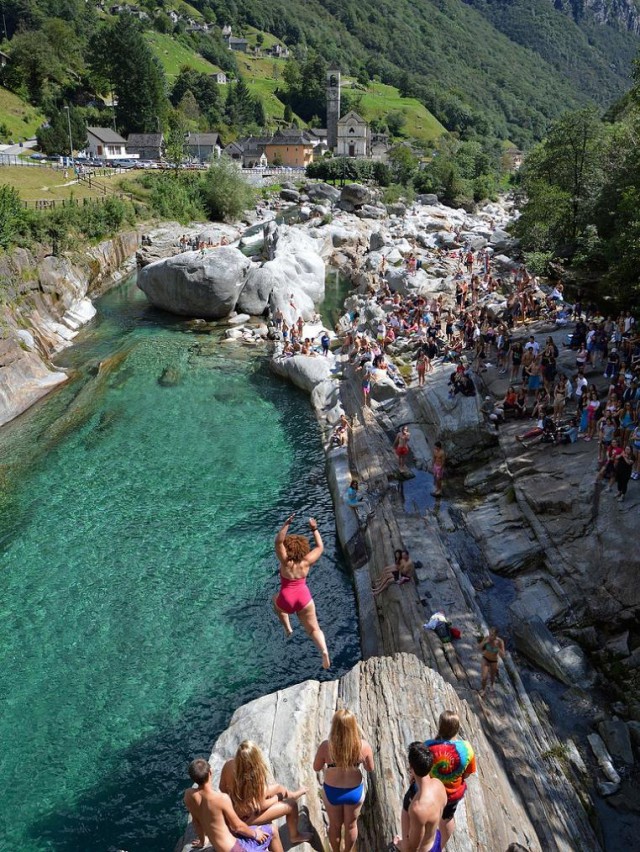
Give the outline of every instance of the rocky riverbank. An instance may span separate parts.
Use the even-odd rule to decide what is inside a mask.
[[[0,426],[16,417],[55,387],[68,379],[67,373],[53,366],[52,359],[56,353],[71,344],[79,329],[96,314],[91,300],[132,270],[131,262],[141,236],[137,231],[127,231],[89,248],[82,254],[38,257],[26,249],[16,249],[0,258],[0,274],[5,286],[5,300],[0,310],[2,333],[0,339]]]
[[[327,449],[328,478],[334,499],[338,532],[354,574],[364,657],[410,653],[466,701],[492,752],[500,756],[515,796],[526,814],[519,826],[526,835],[525,848],[599,850],[603,828],[594,822],[593,777],[601,794],[616,792],[620,777],[630,779],[638,735],[630,701],[610,707],[598,689],[599,677],[580,644],[599,641],[600,634],[582,626],[581,619],[595,617],[577,582],[559,581],[556,557],[558,524],[566,523],[550,483],[564,480],[563,463],[535,464],[539,478],[527,487],[534,465],[504,445],[513,435],[496,427],[484,416],[479,395],[448,397],[450,368],[437,362],[424,390],[378,376],[372,387],[372,409],[363,407],[359,379],[345,355],[335,351],[333,360],[275,352],[272,369],[307,390],[328,436],[343,411],[352,421],[348,447]],[[401,205],[386,211],[363,190],[350,189],[350,198],[332,197],[332,221],[317,222],[304,190],[300,202],[311,214],[302,228],[322,243],[325,260],[349,276],[356,290],[347,301],[344,329],[357,314],[359,327],[375,337],[377,324],[387,313],[371,295],[378,289],[380,268],[386,265],[385,280],[396,292],[454,303],[454,273],[460,260],[449,255],[463,244],[493,249],[492,269],[507,274],[518,266],[509,256],[514,247],[504,229],[513,213],[509,205],[489,205],[475,216],[441,207],[433,197],[424,198],[411,210]],[[592,730],[591,751],[584,740],[556,732],[544,695],[524,689],[517,657],[508,656],[500,691],[488,701],[478,699],[479,663],[474,636],[487,625],[482,607],[495,568],[516,579],[508,643],[570,687],[566,694],[567,710]],[[393,586],[375,600],[370,587],[398,546],[406,546],[419,564],[416,585]],[[381,850],[398,823],[386,775],[384,786],[374,777],[366,810],[383,801],[389,816],[361,848]],[[427,471],[436,439],[446,446],[450,470],[455,469],[447,502],[430,499],[431,477]],[[445,646],[422,626],[432,612],[443,608],[462,632],[462,640]],[[391,445],[398,427],[410,425],[414,480],[404,481]],[[344,502],[344,492],[353,475],[361,481],[373,506],[373,516],[364,524]],[[401,377],[413,377],[413,347],[401,338],[387,348]],[[506,847],[460,830],[447,848],[499,850]],[[609,571],[612,604],[607,611],[625,618],[636,605],[618,607],[620,588],[633,574],[622,569],[624,577],[614,581]],[[460,564],[456,544],[473,536],[481,548],[478,564]],[[284,776],[274,755],[274,769],[287,779],[306,778],[309,761],[291,754]],[[230,741],[223,737],[211,756],[215,769],[219,748],[230,749],[240,736],[255,736],[250,724],[236,721]],[[499,293],[487,293],[481,302],[494,317],[503,314],[507,303]],[[611,652],[634,659],[628,634],[614,632]],[[478,386],[502,394],[490,369],[474,377]],[[400,264],[413,251],[422,267],[409,277]],[[602,536],[602,526],[582,527],[581,545],[588,551],[592,533]],[[491,808],[495,831],[505,831],[504,810]],[[627,564],[634,564],[627,534],[621,534]],[[389,661],[387,689],[392,690],[394,661]],[[362,690],[372,694],[377,686],[363,679]],[[533,324],[526,332],[541,334],[547,328]],[[413,734],[394,744],[399,754]],[[565,546],[578,546],[567,528]],[[530,494],[539,494],[538,505],[531,505]],[[609,716],[623,711],[628,721]],[[563,559],[570,564],[576,557],[568,552]],[[617,804],[629,808],[629,795]],[[621,836],[608,824],[607,835]],[[313,746],[305,735],[306,754]],[[545,288],[536,293],[544,302]],[[540,523],[537,512],[548,516]]]

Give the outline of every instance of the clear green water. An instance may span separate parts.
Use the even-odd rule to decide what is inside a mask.
[[[194,755],[206,755],[235,707],[250,698],[310,677],[325,678],[316,650],[298,627],[292,641],[286,643],[268,602],[278,583],[272,543],[277,526],[291,509],[317,516],[328,550],[309,580],[335,665],[328,677],[339,676],[359,659],[358,637],[351,583],[335,546],[331,505],[324,479],[324,463],[317,426],[306,397],[270,375],[259,353],[194,333],[147,308],[144,298],[130,282],[99,301],[99,317],[60,362],[76,370],[76,379],[0,432],[0,773],[0,849],[66,850],[170,850],[185,824],[180,795],[186,784],[185,765]],[[178,385],[163,388],[157,381],[167,366],[180,375]]]

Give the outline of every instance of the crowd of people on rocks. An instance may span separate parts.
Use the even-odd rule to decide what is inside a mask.
[[[615,483],[620,503],[625,499],[629,480],[640,479],[640,338],[634,316],[629,312],[604,317],[593,304],[583,305],[581,297],[573,304],[566,303],[561,282],[544,289],[522,264],[511,275],[493,276],[490,248],[472,252],[468,246],[447,254],[454,264],[455,300],[441,293],[428,298],[408,288],[407,296],[393,290],[386,279],[387,263],[383,256],[378,274],[369,286],[369,298],[385,311],[384,318],[367,327],[358,311],[352,311],[341,326],[343,349],[361,377],[362,405],[370,406],[372,386],[382,373],[400,384],[403,380],[389,353],[411,351],[419,388],[428,393],[428,378],[436,361],[453,365],[449,380],[449,396],[476,396],[482,373],[492,370],[510,382],[501,400],[486,395],[480,409],[497,426],[508,418],[533,419],[534,425],[516,437],[526,445],[535,439],[553,445],[574,443],[581,438],[598,444],[598,480],[606,483],[609,491]],[[536,318],[563,330],[571,320],[576,325],[561,343],[562,354],[552,334],[539,338],[527,332],[527,322]],[[394,445],[401,473],[405,470],[408,445],[400,436]],[[412,251],[405,260],[405,275],[408,280],[423,263]],[[343,445],[348,434],[343,424],[338,424],[334,442]],[[575,352],[575,368],[566,369],[564,353],[569,348]],[[501,298],[504,309],[496,316],[494,302]],[[441,494],[441,483],[436,483],[435,494]]]
[[[223,235],[218,243],[214,243],[210,236],[207,240],[199,238],[195,235],[182,234],[179,239],[176,247],[179,253],[191,251],[202,251],[206,249],[217,248],[221,246],[229,245],[229,240],[227,236]]]
[[[310,792],[304,787],[292,790],[272,779],[263,752],[253,741],[245,740],[239,744],[235,755],[223,765],[216,791],[210,763],[204,758],[193,760],[187,769],[194,786],[184,793],[185,804],[192,817],[196,836],[191,848],[204,848],[209,842],[217,852],[283,852],[283,844],[276,820],[285,818],[288,845],[293,846],[312,839],[313,835],[299,830],[299,800]],[[393,837],[388,848],[403,852],[442,852],[455,829],[455,814],[466,792],[468,776],[476,772],[476,760],[472,745],[460,736],[460,719],[456,712],[447,709],[440,715],[438,729],[433,738],[413,741],[408,747],[406,755],[408,778],[398,779],[407,785],[397,822],[400,832]],[[312,767],[318,778],[328,821],[327,835],[331,852],[355,852],[358,835],[358,819],[366,797],[367,777],[376,767],[376,754],[367,741],[353,712],[342,707],[334,713],[328,737],[318,744]]]
[[[624,500],[630,480],[640,479],[640,342],[634,318],[627,312],[615,318],[600,315],[593,305],[567,304],[561,283],[544,290],[522,264],[511,275],[493,276],[491,250],[466,247],[446,254],[456,267],[453,276],[455,293],[426,297],[408,287],[406,296],[394,291],[387,280],[385,256],[370,283],[368,296],[385,314],[369,326],[355,309],[336,326],[344,360],[360,385],[362,406],[370,406],[372,387],[383,374],[400,387],[406,382],[392,358],[395,352],[409,353],[415,367],[418,392],[428,393],[435,360],[450,365],[449,397],[476,395],[481,373],[495,369],[509,384],[502,400],[486,395],[481,410],[496,427],[509,418],[536,422],[516,438],[525,445],[536,439],[551,445],[574,443],[581,438],[598,445],[598,481],[617,487],[619,501]],[[284,818],[290,846],[311,839],[298,829],[299,800],[309,792],[303,786],[293,791],[271,779],[263,754],[253,741],[242,741],[234,758],[224,765],[216,791],[209,762],[198,758],[188,766],[193,785],[183,796],[197,835],[194,848],[210,842],[218,852],[268,849],[279,852],[284,848],[275,820]],[[443,712],[435,738],[410,743],[407,754],[409,784],[398,819],[399,831],[388,847],[403,852],[441,852],[455,829],[455,812],[465,793],[467,776],[476,771],[474,748],[459,736],[460,723],[455,711]],[[358,834],[358,819],[366,794],[366,775],[375,769],[376,757],[352,712],[342,708],[335,713],[328,738],[319,744],[312,769],[322,776],[322,796],[328,820],[328,839],[331,852],[355,852]],[[292,514],[276,534],[275,553],[279,563],[280,589],[272,604],[287,636],[292,634],[291,616],[295,614],[320,653],[325,670],[332,664],[306,578],[324,551],[316,520],[309,518],[312,545],[305,535],[291,534]],[[305,338],[302,317],[290,326],[279,309],[271,319],[283,343],[283,356],[302,355],[328,356],[331,344],[329,333],[323,328],[317,339]],[[481,665],[481,696],[494,688],[505,646],[495,627],[476,641]],[[396,548],[393,563],[382,570],[371,588],[376,598],[392,585],[412,584],[416,569],[407,549]],[[562,329],[575,320],[574,330],[560,346],[574,352],[575,366],[568,371],[552,334],[540,339],[527,331],[527,321],[542,319]],[[364,525],[373,513],[370,497],[362,494],[358,480],[353,478],[344,499]],[[406,472],[411,436],[407,426],[400,428],[393,443],[400,474]],[[437,442],[431,463],[436,497],[441,494],[446,461],[445,449]],[[333,431],[329,447],[346,447],[354,422],[343,413]],[[405,259],[405,276],[415,276],[424,261],[412,251]],[[495,303],[504,305],[496,316]]]

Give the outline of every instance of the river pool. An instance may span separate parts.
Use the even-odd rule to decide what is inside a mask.
[[[0,849],[61,850],[155,850],[171,850],[186,821],[180,801],[188,760],[207,753],[236,706],[263,693],[312,677],[333,678],[347,671],[359,658],[358,630],[351,581],[337,547],[318,427],[306,396],[270,375],[263,353],[199,334],[150,308],[131,280],[98,301],[98,316],[57,363],[73,370],[75,378],[0,432],[0,777]],[[316,650],[299,627],[287,643],[268,601],[278,586],[272,539],[280,522],[292,510],[316,516],[328,550],[309,580],[335,666],[325,675]]]

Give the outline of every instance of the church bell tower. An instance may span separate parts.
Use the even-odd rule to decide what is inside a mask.
[[[340,117],[340,70],[332,66],[327,73],[326,105],[327,113],[327,146],[330,151],[335,151],[337,147],[337,131],[338,121]]]

